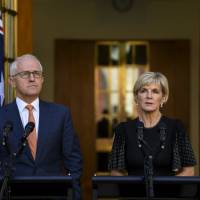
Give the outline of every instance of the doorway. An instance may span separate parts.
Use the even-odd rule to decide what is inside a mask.
[[[118,68],[123,64],[123,59],[127,56],[120,53],[121,51],[117,49],[117,44],[120,48],[125,49],[126,44],[131,44],[133,48],[132,56],[139,41],[143,46],[141,51],[146,53],[146,60],[141,64],[144,64],[143,70],[158,71],[166,75],[169,81],[170,93],[169,100],[162,112],[165,115],[181,119],[188,130],[190,126],[189,122],[190,112],[190,93],[189,89],[190,83],[190,45],[189,40],[153,40],[137,41],[133,40],[123,41],[115,41],[75,40],[59,39],[55,41],[55,101],[63,104],[69,107],[72,113],[75,128],[79,136],[84,162],[83,185],[84,199],[91,199],[91,178],[98,170],[98,161],[97,157],[98,151],[102,151],[108,156],[112,142],[111,131],[107,137],[103,137],[100,143],[98,142],[97,131],[97,121],[100,117],[98,109],[97,97],[98,97],[97,85],[98,63],[97,49],[99,44],[111,44],[106,51],[113,53],[109,49],[110,48],[119,53],[119,61],[116,62],[115,55],[111,57],[111,61],[107,63],[110,72],[104,72],[109,73],[108,80],[117,74],[121,80],[125,80],[124,75],[126,70],[120,68],[119,72],[110,70],[112,65]],[[113,116],[120,111],[119,121],[123,120],[125,116],[122,107],[126,108],[125,101],[119,97],[119,101],[116,109],[110,105],[109,112],[101,112],[111,121],[109,113],[113,112]],[[123,83],[120,87],[119,96],[121,91],[124,91]],[[128,104],[127,111],[134,110]],[[107,66],[102,65],[103,72]],[[114,97],[118,93],[114,90]],[[132,91],[127,90],[127,94]],[[111,130],[109,125],[109,130]]]

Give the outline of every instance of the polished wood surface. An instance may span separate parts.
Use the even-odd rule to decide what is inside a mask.
[[[150,71],[158,71],[164,74],[167,78],[169,82],[169,99],[167,103],[163,108],[163,114],[174,118],[178,118],[182,120],[188,131],[190,130],[190,44],[189,40],[174,40],[170,41],[154,40],[150,42]]]
[[[17,25],[18,23],[17,30],[17,56],[19,56],[26,53],[31,53],[32,51],[33,46],[32,43],[32,0],[18,0],[18,16]]]
[[[81,146],[81,150],[83,154],[84,164],[84,170],[82,179],[83,185],[83,191],[84,199],[91,199],[92,190],[91,183],[91,178],[95,172],[95,137],[96,139],[95,130],[95,126],[94,95],[94,52],[95,54],[94,46],[94,42],[90,41],[70,41],[60,39],[62,40],[56,40],[55,45],[55,100],[57,103],[61,103],[69,107],[71,111],[74,123],[75,128],[77,131],[80,140]]]

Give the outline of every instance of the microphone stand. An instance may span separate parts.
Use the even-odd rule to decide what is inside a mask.
[[[146,187],[146,195],[148,200],[149,200],[153,199],[154,195],[153,180],[153,158],[157,155],[165,148],[166,132],[166,125],[163,123],[160,124],[160,148],[158,149],[153,153],[153,149],[151,147],[143,138],[143,131],[144,127],[143,123],[139,121],[138,124],[137,132],[138,136],[138,146],[141,150],[143,154],[144,158],[144,176]]]
[[[146,187],[146,195],[148,200],[151,200],[154,196],[153,181],[153,156],[151,155],[147,155],[149,156],[145,156],[144,161],[144,175]]]
[[[2,186],[0,192],[0,200],[3,200],[4,196],[4,194],[6,194],[6,198],[4,199],[10,200],[11,198],[11,194],[10,181],[12,174],[13,168],[13,164],[15,161],[16,157],[17,157],[22,154],[24,147],[25,149],[26,143],[26,139],[23,139],[20,147],[17,151],[17,152],[12,154],[11,155],[10,150],[8,151],[10,155],[9,154],[9,158],[8,162],[3,163],[3,169],[4,173]],[[9,149],[8,146],[7,141],[5,145],[2,145],[6,147],[6,149]]]
[[[141,150],[143,154],[144,158],[144,175],[146,190],[146,196],[148,200],[150,200],[154,197],[153,180],[153,156],[147,152],[149,151],[152,152],[152,151],[151,147],[148,144],[143,138],[143,130],[144,129],[140,128],[138,130],[138,146]],[[148,151],[147,150],[148,148]]]
[[[2,163],[2,168],[4,172],[3,180],[0,192],[0,200],[2,200],[4,196],[4,193],[6,193],[6,199],[10,199],[10,191],[11,193],[9,181],[11,176],[12,168],[12,158],[11,158],[12,156],[10,152],[9,146],[7,141],[7,137],[4,136],[2,144],[5,148],[9,156],[8,163],[7,160]]]

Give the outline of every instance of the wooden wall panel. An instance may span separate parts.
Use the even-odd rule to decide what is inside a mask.
[[[169,88],[170,92],[169,99],[166,105],[164,106],[163,113],[167,115],[172,117],[181,119],[184,123],[187,129],[190,130],[190,44],[189,40],[183,40],[163,41],[157,40],[159,41],[153,40],[155,41],[150,41],[150,71],[159,71],[163,73],[168,78],[169,84]]]
[[[54,98],[56,102],[61,103],[69,107],[72,113],[74,124],[80,139],[82,153],[83,153],[84,164],[83,183],[84,199],[91,199],[91,178],[94,174],[95,164],[95,136],[94,97],[94,42],[90,41],[80,41],[56,40],[55,45],[55,96]]]
[[[18,0],[18,16],[17,39],[17,55],[19,56],[25,53],[31,53],[32,51],[32,0]]]

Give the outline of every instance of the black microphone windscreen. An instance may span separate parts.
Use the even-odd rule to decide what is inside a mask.
[[[160,128],[160,138],[161,142],[164,142],[166,139],[166,131],[167,127],[165,123],[163,122],[161,122],[159,126]]]
[[[28,122],[25,127],[25,137],[27,137],[27,135],[31,133],[35,127],[35,123],[33,122]]]
[[[139,147],[141,147],[141,141],[143,141],[143,135],[144,123],[142,121],[138,120],[137,123],[137,133],[138,141],[139,145],[138,143]]]
[[[22,143],[26,142],[26,140],[27,138],[34,129],[35,127],[35,123],[33,122],[28,122],[25,127],[25,129],[24,134],[22,138]]]
[[[162,129],[167,129],[167,127],[165,123],[163,122],[161,122],[159,126],[161,130]]]
[[[3,132],[7,134],[13,130],[13,123],[11,121],[7,121],[4,126],[3,128]]]

